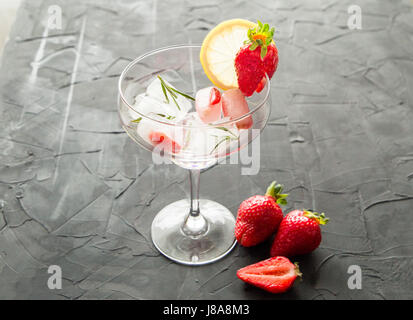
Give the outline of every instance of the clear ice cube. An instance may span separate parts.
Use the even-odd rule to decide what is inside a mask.
[[[220,127],[206,126],[199,117],[198,112],[190,112],[185,118],[184,124],[191,126],[191,128],[187,128],[185,132],[185,142],[183,150],[189,154],[193,154],[196,156],[210,157],[216,155],[222,155],[227,151],[227,147],[231,147],[238,144],[238,139],[239,133],[236,126],[228,126],[228,125]]]

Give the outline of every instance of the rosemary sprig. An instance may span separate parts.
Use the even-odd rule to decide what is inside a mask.
[[[210,153],[211,155],[223,142],[227,141],[230,141],[231,140],[230,136],[228,136],[224,137],[221,141],[218,142]]]
[[[211,155],[223,142],[230,141],[234,141],[239,139],[237,138],[238,139],[233,138],[230,136],[225,136],[222,140],[218,142],[210,153]],[[215,135],[212,136],[215,136],[217,138],[219,137]]]
[[[182,110],[181,109],[176,99],[179,97],[175,94],[178,94],[190,100],[191,100],[195,101],[196,100],[192,97],[186,94],[179,91],[178,90],[167,85],[165,81],[163,80],[161,76],[158,75],[158,79],[160,80],[163,93],[164,93],[166,102],[167,103],[169,104],[170,100],[169,101],[168,92],[171,97],[176,106],[177,106],[178,110]]]
[[[171,90],[169,86],[167,86],[163,79],[159,76],[158,77],[161,83],[162,89],[166,99],[166,101],[169,105],[169,99],[167,93],[168,91],[171,96],[173,101],[177,107],[180,112],[181,110],[181,108],[179,106],[179,105],[176,100],[177,97],[175,93]]]
[[[175,116],[167,115],[159,113],[157,113],[155,114],[161,117],[166,118],[168,120],[174,120],[176,117]]]
[[[151,113],[167,119],[168,120],[174,120],[176,117],[175,116],[167,115],[159,113],[155,113],[151,112]],[[131,121],[132,123],[136,123],[139,124],[141,122],[142,118],[143,117],[140,117],[136,119]]]
[[[159,116],[167,119],[168,120],[174,120],[176,117],[175,116],[167,115],[159,113],[152,113],[155,114]],[[142,118],[143,117],[140,117],[136,119],[131,121],[132,123],[136,123],[139,124],[141,122]]]
[[[163,81],[161,80],[161,84],[162,90],[165,96],[166,102],[167,103],[169,104],[169,100],[168,95],[167,95],[165,86],[163,85]],[[161,79],[160,77],[159,77],[158,75],[159,79]]]
[[[174,92],[177,93],[190,100],[195,101],[195,97],[194,99],[193,97],[179,91],[172,87],[168,87]]]
[[[237,136],[231,131],[227,128],[223,127],[214,127],[217,129],[222,130],[231,134],[233,137],[238,138],[238,136]]]

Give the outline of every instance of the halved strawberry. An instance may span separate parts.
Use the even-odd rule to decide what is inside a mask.
[[[274,257],[245,267],[237,271],[238,278],[250,284],[272,293],[281,293],[287,291],[293,284],[297,277],[302,275],[298,268],[298,264],[292,264],[288,258],[279,256],[280,257]]]

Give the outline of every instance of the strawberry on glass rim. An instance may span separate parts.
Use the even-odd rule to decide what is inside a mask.
[[[270,28],[268,24],[264,24],[259,21],[256,24],[250,21],[243,19],[231,19],[223,22],[219,24],[210,31],[203,41],[200,56],[200,60],[206,75],[214,85],[223,90],[239,88],[245,96],[251,96],[255,91],[259,92],[266,86],[266,80],[265,73],[270,80],[277,68],[278,62],[278,52],[273,40],[274,28]]]
[[[245,42],[245,44],[238,52],[235,59],[235,66],[239,88],[246,96],[250,96],[256,91],[260,92],[265,85],[266,80],[264,75],[268,75],[268,78],[271,79],[277,69],[278,63],[278,51],[273,40],[273,36],[276,29],[270,28],[268,24],[264,24],[258,21],[258,27],[249,29],[247,33],[248,38]]]
[[[238,87],[234,61],[237,53],[243,45],[246,40],[248,40],[247,34],[249,29],[253,28],[257,25],[250,21],[243,19],[231,19],[220,23],[209,32],[203,41],[200,53],[200,61],[205,73],[211,82],[220,89],[225,90]]]

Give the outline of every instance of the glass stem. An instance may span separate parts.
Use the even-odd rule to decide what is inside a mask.
[[[208,228],[208,224],[206,220],[200,212],[199,203],[199,193],[200,177],[201,171],[198,169],[189,170],[190,194],[190,211],[183,225],[182,230],[187,236],[193,237],[197,237],[201,236],[207,232]]]
[[[199,195],[200,175],[200,170],[189,170],[190,190],[190,202],[191,206],[190,209],[190,215],[194,217],[198,217],[200,213],[199,208]]]

